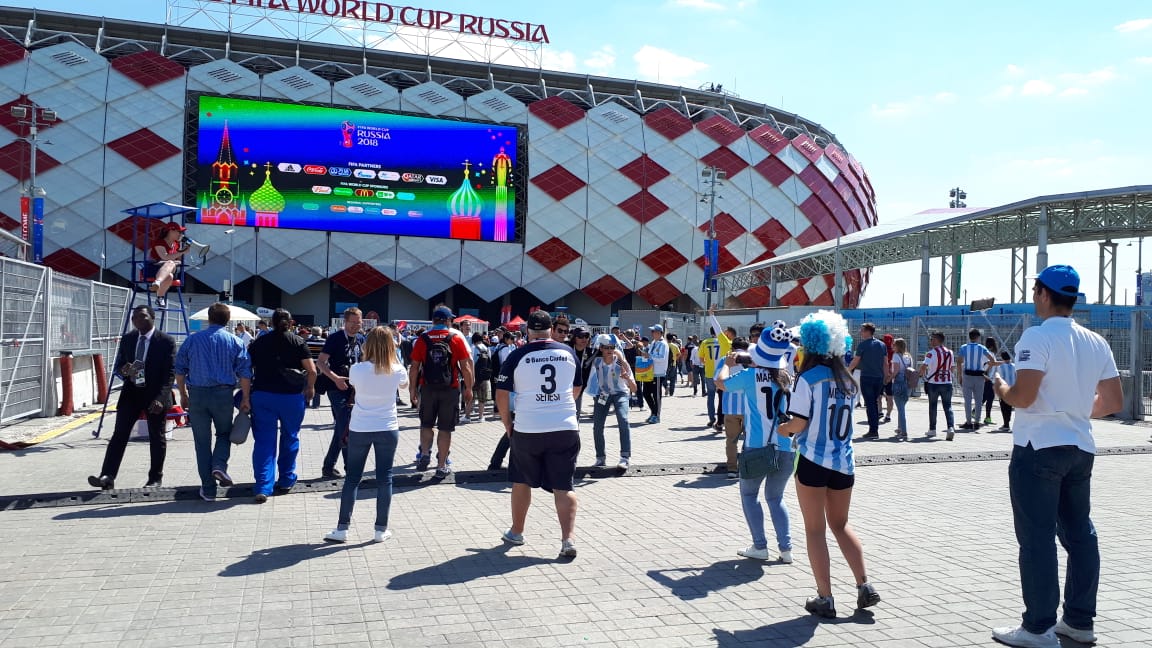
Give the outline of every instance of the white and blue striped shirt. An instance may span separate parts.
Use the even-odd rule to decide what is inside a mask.
[[[969,342],[958,349],[957,351],[963,362],[963,371],[968,372],[983,372],[987,367],[989,361],[995,359],[991,353],[984,345],[977,342]]]
[[[723,411],[725,415],[741,416],[745,416],[747,412],[746,402],[743,393],[732,392],[725,389],[721,394]],[[744,371],[745,367],[738,364],[729,370],[729,379]],[[721,372],[725,365],[723,361],[719,361],[715,372],[714,379],[718,379]]]
[[[1014,386],[1016,381],[1017,374],[1015,365],[1012,362],[1008,361],[1002,364],[997,368],[1000,376],[1005,383],[1010,386]]]
[[[795,439],[800,455],[820,466],[847,475],[855,474],[852,443],[854,409],[858,396],[858,390],[848,391],[838,384],[831,368],[818,364],[798,376],[790,402],[789,413],[808,420],[808,427]]]

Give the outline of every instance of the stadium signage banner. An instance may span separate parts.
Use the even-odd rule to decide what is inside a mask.
[[[402,26],[431,30],[458,32],[464,34],[540,44],[546,44],[550,42],[545,26],[529,22],[500,19],[446,11],[396,5],[370,0],[205,0],[210,2],[292,12],[298,14],[307,14],[341,19]]]

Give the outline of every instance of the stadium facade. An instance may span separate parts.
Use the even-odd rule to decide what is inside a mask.
[[[190,225],[189,234],[215,252],[208,266],[191,272],[191,289],[214,293],[234,273],[238,298],[262,305],[282,305],[322,320],[345,303],[357,303],[387,320],[426,315],[428,302],[443,299],[460,309],[496,319],[505,304],[522,313],[532,306],[565,305],[589,321],[605,321],[616,310],[657,306],[686,311],[703,302],[704,257],[710,206],[700,172],[711,166],[728,173],[715,194],[715,229],[722,272],[875,225],[875,194],[862,167],[825,128],[802,117],[730,95],[638,82],[59,13],[1,8],[0,30],[0,227],[17,233],[20,189],[30,166],[27,130],[9,115],[9,107],[30,101],[56,112],[60,119],[41,130],[37,185],[46,189],[44,264],[81,277],[127,277],[133,224],[120,210],[155,201],[189,202],[196,199],[192,147],[196,98],[202,94],[474,120],[520,127],[523,168],[514,179],[520,214],[513,243],[248,227]],[[832,304],[832,276],[781,283],[776,300],[782,305]],[[726,296],[728,306],[760,307],[770,302],[766,286]],[[868,276],[846,272],[846,306],[856,305]]]

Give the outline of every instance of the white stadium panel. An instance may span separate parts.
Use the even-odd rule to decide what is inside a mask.
[[[299,66],[295,66],[263,75],[261,85],[261,97],[265,99],[282,99],[301,102],[313,102],[328,103],[331,99],[331,84],[323,78]]]
[[[800,205],[812,195],[813,191],[803,183],[798,176],[793,176],[779,185],[779,188],[783,191],[786,196],[797,205]],[[804,218],[802,214],[798,217]]]
[[[315,271],[315,259],[306,254],[304,258],[293,258],[285,260],[266,270],[261,270],[261,277],[277,286],[289,294],[295,294],[323,279],[322,273]],[[318,253],[322,256],[324,252],[321,248]]]
[[[524,272],[523,287],[539,299],[547,303],[556,301],[576,289],[580,274],[580,263],[573,263],[557,272],[548,272],[546,268],[530,258],[524,258]]]
[[[808,296],[810,302],[814,301],[829,288],[827,284],[822,276],[811,277],[804,286],[804,289]]]
[[[69,83],[69,87],[76,93],[103,99],[107,96],[106,92],[108,61],[90,49],[74,42],[67,42],[32,51],[30,55],[30,60],[24,92],[32,97],[40,91],[58,85],[63,81]]]
[[[332,87],[333,103],[338,104],[350,105],[369,110],[401,110],[400,92],[383,81],[367,74],[362,74],[335,82]]]
[[[829,182],[834,181],[839,174],[839,171],[831,160],[825,155],[823,155],[817,160],[816,165],[823,175],[827,178]]]
[[[440,116],[465,117],[464,99],[451,90],[435,82],[427,82],[422,84],[405,89],[401,94],[401,109],[408,112],[424,113],[429,115]]]
[[[797,174],[804,170],[810,163],[808,158],[790,144],[782,149],[776,156]]]
[[[329,240],[327,263],[327,277],[333,277],[347,268],[360,262],[366,262],[391,279],[396,277],[396,237],[375,235],[333,232]]]
[[[461,284],[486,301],[494,301],[519,285],[523,270],[523,248],[516,244],[475,241],[465,241],[461,264]]]
[[[531,145],[529,152],[529,167],[534,176],[554,166],[560,166],[577,177],[586,180],[588,173],[587,164],[586,130],[581,123],[578,127],[557,131],[545,132],[538,135],[528,134]]]
[[[259,96],[261,80],[256,73],[231,60],[218,60],[191,67],[189,71],[188,78],[188,90],[194,92],[204,92],[219,95],[242,95]]]
[[[526,106],[521,102],[499,90],[492,89],[469,97],[466,101],[468,118],[482,118],[493,122],[526,125],[528,120],[528,111]]]
[[[644,150],[643,122],[641,117],[622,105],[615,102],[605,102],[587,111],[588,133],[588,146],[594,155],[602,147],[609,146],[622,149],[621,153],[613,157],[625,157],[628,150],[634,151],[635,155],[622,162],[625,163],[637,156]]]

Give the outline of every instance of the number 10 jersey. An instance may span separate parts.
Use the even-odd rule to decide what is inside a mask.
[[[808,427],[797,439],[798,453],[819,466],[851,476],[854,472],[854,465],[852,443],[854,410],[858,393],[855,387],[849,392],[838,383],[831,368],[819,364],[798,376],[790,402],[789,414],[808,419]]]
[[[513,392],[515,419],[514,428],[516,432],[535,433],[578,430],[577,410],[573,394],[573,386],[582,386],[581,373],[577,359],[571,347],[549,340],[537,340],[513,350],[502,365],[495,388]]]

